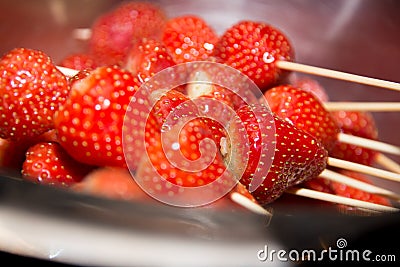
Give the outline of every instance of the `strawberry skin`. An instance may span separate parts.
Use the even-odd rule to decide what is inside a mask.
[[[138,77],[141,82],[145,82],[157,73],[162,70],[169,67],[176,65],[176,64],[170,55],[167,51],[165,46],[160,42],[156,40],[143,38],[131,49],[127,57],[127,61],[125,65],[125,69],[129,70],[133,75]]]
[[[37,183],[55,186],[62,186],[67,187],[82,180],[86,174],[90,172],[94,167],[80,163],[71,158],[67,152],[57,143],[51,142],[42,142],[30,147],[26,153],[26,159],[23,164],[22,171],[22,175],[24,179]]]
[[[164,11],[158,6],[152,3],[131,1],[122,4],[109,12],[98,17],[91,27],[92,33],[89,43],[89,50],[99,66],[117,64],[121,66],[123,65],[129,52],[133,45],[142,38],[160,38],[161,34],[166,22],[166,17]]]
[[[344,133],[369,139],[377,140],[378,136],[378,132],[376,126],[375,121],[371,113],[367,112],[351,111],[336,111],[331,113],[336,122]],[[370,166],[374,163],[374,160],[377,154],[377,152],[373,150],[361,147],[355,145],[337,142],[331,152],[331,156],[341,159],[354,162],[365,165]]]
[[[55,66],[49,57],[41,51],[23,48],[17,48],[10,51],[1,58],[0,63],[0,138],[9,139],[17,141],[26,141],[38,136],[54,127],[53,122],[53,116],[58,107],[64,103],[69,93],[69,88],[67,79]]]
[[[212,53],[215,45],[218,40],[218,36],[214,31],[202,18],[191,15],[186,16],[176,17],[169,20],[163,32],[162,39],[167,48],[174,59],[178,63],[206,60]]]
[[[126,167],[122,144],[122,133],[123,121],[126,110],[134,93],[138,90],[139,84],[138,80],[129,72],[116,67],[108,67],[100,67],[91,72],[88,76],[73,83],[70,96],[64,105],[62,105],[55,115],[54,121],[56,129],[59,135],[60,143],[68,152],[72,156],[79,161],[90,165]]]
[[[161,136],[161,132],[153,131],[151,137],[151,141],[147,142],[146,149],[150,160],[160,176],[163,177],[170,182],[179,186],[192,187],[206,185],[216,180],[226,169],[221,155],[207,143],[201,144],[205,139],[213,140],[213,134],[208,128],[207,124],[200,118],[196,118],[186,123],[178,130],[181,126],[179,123],[172,127],[168,132],[164,132],[165,136]],[[177,143],[172,140],[178,139]]]
[[[275,61],[282,60],[291,61],[294,56],[294,52],[287,38],[282,32],[275,28],[262,22],[248,21],[241,21],[228,29],[221,37],[215,47],[213,55],[218,58],[222,62],[237,69],[246,75],[251,79],[263,90],[277,83],[284,73],[275,65]]]
[[[248,105],[240,108],[237,112],[237,116],[228,127],[228,133],[230,138],[229,145],[228,154],[226,158],[228,169],[232,171],[240,181],[244,185],[248,188],[255,198],[261,204],[267,204],[279,198],[288,187],[301,183],[312,178],[316,177],[325,169],[327,160],[327,152],[321,144],[310,135],[287,122],[270,113],[267,107],[260,105]],[[261,183],[254,180],[262,178]],[[251,188],[256,185],[256,190]]]
[[[155,121],[146,124],[146,152],[143,156],[138,167],[135,177],[137,182],[153,197],[161,201],[172,205],[189,207],[205,205],[219,199],[228,193],[237,183],[237,181],[226,168],[222,156],[219,152],[214,136],[213,132],[209,130],[208,123],[200,117],[184,122],[178,122],[161,133],[160,128],[154,128]]]
[[[272,112],[276,114],[279,117],[291,123],[300,129],[310,134],[323,144],[328,151],[331,151],[337,140],[337,136],[340,131],[340,129],[333,117],[323,106],[321,102],[312,94],[301,89],[290,85],[280,85],[269,90],[264,93],[264,96]]]

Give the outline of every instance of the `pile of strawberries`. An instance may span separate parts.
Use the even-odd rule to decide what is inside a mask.
[[[0,65],[0,167],[21,170],[22,178],[36,183],[64,187],[114,198],[133,199],[149,198],[142,190],[170,204],[186,189],[209,186],[206,191],[197,192],[189,190],[179,204],[197,205],[206,204],[233,191],[239,192],[263,205],[276,201],[288,187],[300,184],[317,190],[383,204],[391,205],[386,199],[317,178],[327,166],[327,156],[331,156],[368,165],[374,164],[375,152],[364,148],[338,143],[337,133],[344,132],[372,139],[378,138],[372,115],[360,112],[327,112],[321,103],[328,98],[321,85],[310,79],[289,80],[289,74],[281,71],[273,64],[277,60],[293,60],[294,52],[287,37],[276,28],[265,23],[252,21],[242,21],[232,26],[219,37],[202,18],[192,15],[168,18],[160,7],[144,2],[128,2],[101,16],[93,23],[87,51],[67,56],[59,65],[81,71],[75,77],[66,77],[44,52],[25,48],[17,48],[2,56]],[[213,82],[217,79],[230,80],[232,68],[241,73],[260,89],[254,92],[245,91],[246,85],[234,91],[214,83],[197,86],[182,84],[169,89],[167,85],[182,75],[176,71],[156,82],[149,90],[140,89],[161,71],[171,68],[179,69],[180,63],[207,62],[196,66],[195,72],[187,74]],[[218,192],[207,197],[209,191]]]

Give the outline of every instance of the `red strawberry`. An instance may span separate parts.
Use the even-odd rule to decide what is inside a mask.
[[[329,100],[328,94],[321,84],[317,81],[309,77],[305,76],[303,76],[293,75],[290,80],[290,84],[294,86],[295,87],[300,88],[315,95],[319,100],[321,102],[325,102]]]
[[[128,70],[134,75],[143,83],[160,71],[169,67],[176,65],[174,61],[167,51],[164,45],[160,42],[153,39],[146,39],[144,38],[135,45],[130,51],[127,57],[127,61],[125,67]]]
[[[161,201],[176,205],[192,206],[203,205],[215,200],[228,192],[235,184],[232,177],[226,172],[226,168],[219,152],[219,140],[224,134],[222,126],[207,118],[199,117],[197,106],[183,94],[174,90],[166,91],[153,91],[156,102],[147,119],[145,127],[145,149],[147,153],[142,153],[142,159],[137,170],[136,177],[143,188],[147,188],[149,193]],[[198,190],[186,188],[199,188]]]
[[[3,169],[16,170],[20,171],[20,170],[25,159],[25,153],[28,148],[28,145],[24,142],[18,142],[0,138],[0,168]]]
[[[77,53],[75,54],[71,54],[67,56],[60,62],[59,66],[81,71],[82,70],[90,69],[94,69],[97,67],[95,63],[95,61],[92,56],[87,54],[81,53]]]
[[[133,1],[124,3],[109,12],[102,15],[96,19],[92,26],[92,34],[89,43],[90,52],[95,58],[97,64],[102,65],[117,64],[122,65],[125,61],[127,55],[133,44],[142,38],[160,38],[161,34],[166,22],[166,18],[163,10],[158,6],[149,2],[138,2]]]
[[[228,167],[235,175],[250,191],[259,203],[263,205],[271,202],[275,200],[289,187],[303,182],[309,179],[316,177],[325,169],[327,160],[327,152],[321,144],[309,134],[298,129],[289,123],[271,114],[267,107],[260,105],[242,106],[237,112],[237,116],[228,127],[229,139],[226,159]]]
[[[37,137],[33,138],[29,140],[19,141],[14,141],[0,138],[0,168],[5,168],[11,170],[16,170],[19,172],[21,171],[22,165],[25,160],[25,154],[28,149],[37,143],[44,142],[58,142],[58,137],[57,137],[55,129],[52,129]]]
[[[167,48],[176,62],[179,63],[204,60],[208,58],[212,53],[216,42],[218,41],[218,37],[214,31],[202,18],[191,15],[171,18],[167,23],[163,33],[162,39]]]
[[[294,87],[290,85],[280,85],[269,90],[264,93],[264,96],[267,101],[270,108],[277,116],[291,123],[300,129],[310,134],[323,144],[328,151],[331,151],[337,140],[337,136],[340,131],[340,129],[330,113],[324,108],[322,104],[314,95],[299,88]]]
[[[43,143],[39,143],[29,148],[26,154],[26,159],[23,164],[22,173],[23,178],[36,183],[57,186],[69,186],[82,180],[87,173],[93,169],[93,167],[85,164],[80,163],[71,158],[67,152],[57,143],[49,142],[45,142]]]
[[[154,106],[152,107],[151,114],[155,119],[157,121],[157,125],[155,126],[162,130],[162,127],[166,125],[171,126],[180,120],[184,118],[196,117],[199,114],[195,103],[190,100],[187,96],[180,92],[176,90],[165,90],[161,89],[152,92],[151,97],[151,101],[155,102]]]
[[[133,77],[131,73],[116,67],[100,67],[91,72],[89,76],[73,83],[70,96],[64,105],[61,106],[54,118],[55,126],[59,135],[60,143],[68,152],[72,156],[79,161],[91,165],[125,167],[126,165],[123,151],[122,136],[122,130],[125,113],[132,97],[138,89],[139,83],[137,79]]]
[[[384,197],[365,192],[361,190],[353,188],[344,184],[331,181],[330,186],[336,195],[347,197],[355,199],[388,206],[391,206],[390,201]],[[341,170],[340,173],[344,175],[348,176],[361,181],[372,184],[369,178],[365,175],[356,172]],[[349,209],[349,207],[346,208]]]
[[[180,130],[180,123],[172,127],[168,132],[164,132],[164,136],[152,136],[152,140],[146,148],[150,159],[153,165],[161,176],[165,178],[172,183],[181,186],[186,186],[191,187],[209,184],[219,177],[225,169],[222,158],[212,146],[206,142],[201,144],[205,139],[213,140],[213,135],[208,126],[201,118],[196,118],[186,123]],[[178,169],[170,163],[172,160],[177,165]],[[182,155],[184,157],[185,161],[180,161]],[[205,169],[205,171],[195,171],[196,169],[201,170]]]
[[[251,79],[263,90],[278,82],[283,73],[275,64],[275,61],[282,60],[291,61],[294,56],[293,50],[286,36],[279,30],[271,26],[261,22],[247,21],[241,21],[230,28],[222,35],[215,47],[213,54],[222,62],[239,70],[245,74]]]
[[[203,205],[215,201],[230,191],[235,186],[236,181],[226,169],[222,156],[218,151],[218,147],[215,143],[214,136],[207,123],[201,118],[195,118],[186,122],[177,122],[172,126],[162,132],[158,128],[154,129],[155,121],[147,123],[146,132],[146,154],[144,154],[136,174],[136,179],[139,179],[138,183],[157,199],[170,204],[182,206],[194,206]]]
[[[64,103],[69,93],[69,88],[67,79],[54,65],[49,56],[40,51],[22,48],[16,48],[7,53],[1,58],[0,63],[0,138],[23,141],[32,139],[53,128],[53,116],[59,106]]]
[[[88,194],[111,199],[130,200],[150,200],[150,198],[136,183],[128,170],[124,168],[110,167],[103,167],[94,170],[87,174],[82,181],[73,185],[71,189],[77,192]]]
[[[154,106],[148,118],[146,126],[151,131],[157,130],[158,131],[162,131],[167,130],[179,122],[183,122],[198,117],[202,119],[202,123],[206,124],[216,143],[218,148],[220,148],[220,142],[222,137],[226,137],[226,133],[224,128],[220,121],[216,120],[211,117],[204,117],[203,114],[199,109],[199,101],[193,101],[181,92],[175,90],[163,91],[165,90],[153,91],[154,96],[160,94],[162,96],[157,96],[158,100]],[[151,138],[158,135],[150,134]],[[152,124],[151,129],[148,124]]]
[[[378,134],[375,122],[372,114],[367,112],[351,111],[336,111],[331,113],[336,122],[344,133],[369,139],[375,140],[378,138]],[[355,145],[338,142],[330,152],[331,156],[337,158],[362,164],[371,166],[373,163],[377,152],[373,150],[361,147]]]

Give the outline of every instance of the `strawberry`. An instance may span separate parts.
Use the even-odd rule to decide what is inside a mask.
[[[336,122],[344,133],[366,138],[368,139],[377,140],[378,134],[375,122],[372,114],[368,112],[352,111],[336,111],[331,113]],[[332,157],[354,162],[370,166],[374,163],[375,156],[378,155],[376,151],[369,149],[350,144],[343,143],[338,141],[330,152]]]
[[[12,170],[16,170],[20,171],[20,170],[25,159],[25,153],[29,146],[24,142],[18,142],[0,138],[0,168],[2,168]]]
[[[160,71],[164,69],[175,65],[176,64],[172,58],[167,51],[164,45],[160,42],[153,39],[149,39],[143,38],[131,49],[127,57],[127,61],[125,67],[128,70],[134,75],[143,83]]]
[[[155,103],[151,111],[151,116],[153,116],[157,123],[154,127],[159,127],[162,131],[162,127],[167,125],[171,126],[180,120],[184,118],[197,116],[199,114],[195,103],[190,100],[186,95],[176,90],[164,90],[162,89],[160,90],[153,91],[151,100]]]
[[[8,139],[4,139],[0,138],[0,168],[5,168],[11,170],[17,170],[19,173],[25,160],[25,156],[26,152],[29,148],[37,143],[42,142],[58,142],[58,138],[55,129],[52,129],[37,137],[33,138],[29,140],[19,141],[13,141]]]
[[[76,54],[71,54],[62,59],[61,62],[57,65],[64,67],[81,71],[89,69],[89,70],[94,69],[97,67],[95,63],[95,61],[91,55],[83,53],[74,53]]]
[[[197,106],[188,97],[176,90],[160,90],[152,92],[155,103],[146,121],[145,128],[145,154],[143,154],[135,176],[141,186],[146,189],[154,197],[164,202],[176,205],[192,206],[203,205],[215,200],[228,192],[235,184],[234,179],[226,172],[226,168],[219,152],[219,140],[225,135],[222,126],[208,118],[199,116]],[[199,188],[197,190],[187,188]]]
[[[184,206],[194,206],[203,205],[215,201],[230,191],[235,186],[236,181],[227,170],[221,155],[218,150],[213,133],[209,129],[208,123],[200,117],[189,120],[177,122],[162,133],[159,128],[154,128],[157,122],[151,121],[146,124],[146,152],[143,156],[136,173],[136,178],[141,187],[154,197],[164,202],[175,205]]]
[[[89,42],[89,50],[96,60],[97,65],[105,65],[118,64],[122,66],[125,61],[127,55],[133,44],[144,37],[149,38],[160,38],[161,34],[166,22],[166,17],[164,11],[158,6],[149,2],[139,2],[132,1],[124,3],[112,10],[99,16],[93,24],[91,28],[92,32]]]
[[[294,58],[294,53],[288,38],[279,30],[265,23],[252,21],[240,21],[225,31],[215,46],[213,55],[219,59],[219,61],[235,68],[242,72],[251,79],[263,90],[277,83],[284,73],[274,64],[278,60],[283,60],[290,61]]]
[[[290,80],[290,84],[295,87],[299,88],[311,93],[318,98],[321,103],[329,101],[329,98],[327,93],[323,86],[316,80],[306,76],[292,75]]]
[[[182,93],[176,90],[171,90],[167,91],[163,90],[153,91],[153,96],[156,95],[161,94],[153,107],[147,120],[146,126],[152,131],[156,130],[161,131],[167,130],[173,126],[178,122],[183,122],[192,118],[201,117],[202,123],[206,124],[213,137],[219,149],[221,138],[227,136],[223,125],[219,121],[207,116],[205,117],[199,108],[199,101],[193,101]],[[151,127],[147,124],[152,124]],[[154,136],[151,133],[150,136]]]
[[[0,60],[0,134],[0,138],[8,139],[16,141],[26,141],[36,137],[53,128],[53,116],[59,106],[65,102],[69,92],[69,88],[67,79],[55,66],[48,55],[41,51],[23,48],[16,48],[5,54]]]
[[[278,117],[282,118],[296,126],[298,128],[310,134],[323,144],[328,151],[331,151],[337,140],[337,136],[340,131],[340,128],[330,113],[324,108],[322,104],[314,95],[299,88],[289,85],[281,85],[268,90],[263,94],[271,109]]]
[[[44,142],[42,143],[38,143],[27,150],[26,154],[26,158],[23,164],[22,171],[22,175],[24,179],[37,183],[55,186],[63,186],[67,187],[82,180],[87,173],[93,169],[93,167],[85,164],[80,163],[71,158],[67,152],[57,143],[51,142]]]
[[[212,53],[215,45],[218,40],[218,36],[214,31],[202,18],[192,15],[188,15],[186,16],[176,17],[169,20],[163,32],[162,39],[176,63],[181,63],[204,60],[208,58]]]
[[[316,177],[325,169],[327,160],[327,152],[321,144],[310,135],[272,114],[267,107],[260,105],[248,105],[240,107],[237,112],[237,116],[228,126],[228,136],[229,136],[226,160],[228,168],[249,190],[260,204],[267,204],[279,198],[288,187],[301,183],[309,179]]]
[[[377,195],[373,194],[357,189],[351,187],[337,182],[330,182],[330,186],[333,191],[336,195],[347,197],[355,199],[388,206],[391,206],[390,202],[387,198]],[[348,176],[361,181],[372,184],[371,180],[365,175],[360,173],[345,170],[341,170],[340,173],[344,175]],[[348,210],[352,208],[347,207]]]
[[[75,184],[70,187],[73,191],[77,192],[106,198],[132,201],[135,200],[150,200],[149,196],[137,185],[134,179],[128,170],[124,168],[112,167],[102,167],[92,171],[86,175],[82,181]]]
[[[88,76],[73,83],[71,90],[70,96],[66,102],[60,108],[56,113],[54,119],[55,127],[59,135],[60,143],[70,155],[80,162],[92,165],[103,166],[107,166],[126,167],[122,144],[122,132],[124,117],[128,106],[132,97],[139,88],[139,83],[137,79],[133,77],[131,73],[116,67],[104,67],[95,68]]]
[[[214,150],[211,145],[206,142],[202,143],[205,139],[213,140],[213,135],[205,121],[200,118],[195,118],[184,124],[180,130],[180,122],[172,127],[170,131],[164,132],[164,136],[156,135],[156,132],[152,132],[151,140],[146,148],[149,158],[159,174],[172,183],[181,186],[189,187],[206,185],[212,182],[220,176],[225,169],[221,156]],[[194,171],[197,169],[205,171]]]

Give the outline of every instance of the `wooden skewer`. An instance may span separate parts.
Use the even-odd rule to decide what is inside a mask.
[[[342,80],[352,82],[373,86],[394,90],[400,91],[400,84],[395,82],[389,81],[357,75],[329,69],[311,66],[303,64],[286,61],[277,61],[275,63],[278,68],[286,70],[300,72],[320,76]]]
[[[388,170],[396,173],[400,173],[400,165],[396,162],[390,158],[381,153],[378,153],[375,158],[375,162]]]
[[[319,176],[328,180],[333,181],[347,185],[354,188],[359,189],[366,192],[383,196],[392,199],[396,201],[400,201],[400,195],[396,193],[386,189],[364,182],[358,180],[345,175],[344,175],[325,169]]]
[[[382,112],[396,112],[400,111],[400,102],[327,102],[323,103],[325,108],[330,111],[339,111],[341,110],[346,111],[359,111]]]
[[[272,216],[272,214],[261,206],[256,203],[255,203],[246,197],[241,194],[236,192],[231,192],[230,195],[231,200],[241,206],[255,213],[268,216]]]
[[[349,198],[331,194],[321,192],[309,189],[293,187],[286,190],[287,193],[310,198],[329,202],[333,203],[346,205],[350,206],[357,207],[364,209],[385,212],[395,212],[399,211],[399,209],[392,207],[387,206],[368,202]]]
[[[339,133],[337,137],[340,142],[351,144],[378,151],[395,155],[400,155],[400,147],[382,142],[364,138],[352,135],[341,133]]]
[[[367,174],[381,178],[390,180],[398,182],[400,182],[400,174],[391,172],[376,168],[356,163],[343,160],[330,157],[328,157],[328,165],[348,170],[350,170]]]

